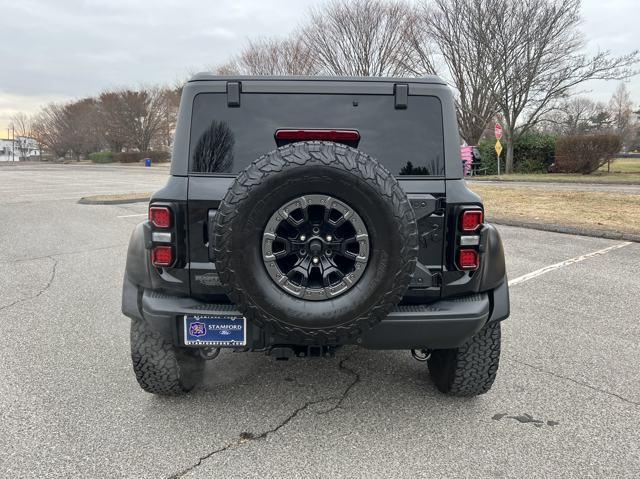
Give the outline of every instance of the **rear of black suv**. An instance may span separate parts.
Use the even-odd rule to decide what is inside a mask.
[[[462,175],[455,110],[450,90],[436,77],[422,79],[218,77],[200,73],[183,90],[169,182],[150,199],[149,220],[139,225],[131,237],[123,290],[123,312],[132,319],[131,337],[133,366],[140,385],[150,393],[173,394],[189,391],[200,381],[205,360],[215,358],[223,347],[241,351],[264,351],[276,358],[330,356],[340,346],[353,344],[372,349],[407,349],[419,360],[427,361],[434,384],[443,392],[469,396],[487,392],[495,379],[500,354],[500,321],[509,316],[508,288],[501,240],[495,228],[485,222],[481,199],[466,188]]]

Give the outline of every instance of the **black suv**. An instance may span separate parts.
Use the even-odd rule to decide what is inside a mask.
[[[200,381],[206,360],[215,358],[223,347],[239,351],[262,351],[278,359],[331,356],[342,345],[356,345],[370,349],[409,349],[417,360],[426,361],[433,381],[441,392],[469,397],[489,391],[497,373],[500,350],[500,321],[509,316],[509,301],[503,250],[497,229],[484,222],[481,199],[466,188],[463,176],[453,94],[441,79],[270,77],[224,77],[199,73],[184,86],[168,183],[150,200],[149,219],[136,227],[129,244],[121,310],[131,318],[132,364],[141,388],[160,395],[187,392]]]

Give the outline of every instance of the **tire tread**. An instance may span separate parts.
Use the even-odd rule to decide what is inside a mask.
[[[142,389],[150,393],[161,395],[178,395],[189,391],[200,379],[204,365],[204,360],[191,356],[180,354],[176,347],[169,343],[157,332],[148,327],[144,321],[132,320],[130,333],[131,341],[131,355],[133,368],[138,382]]]
[[[432,379],[440,391],[455,396],[470,397],[486,393],[490,390],[495,380],[499,364],[501,344],[501,333],[500,322],[493,322],[486,325],[474,336],[459,348],[432,351],[428,364]]]

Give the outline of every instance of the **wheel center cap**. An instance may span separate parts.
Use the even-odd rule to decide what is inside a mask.
[[[309,250],[312,255],[316,256],[322,253],[323,247],[322,243],[319,239],[315,239],[310,241],[309,246]]]

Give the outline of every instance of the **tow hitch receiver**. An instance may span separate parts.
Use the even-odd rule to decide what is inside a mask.
[[[272,348],[268,351],[268,355],[272,356],[277,360],[287,360],[293,357],[310,358],[329,358],[334,357],[337,348],[334,346],[329,346],[311,345],[305,346],[291,345],[289,346],[277,346]]]

